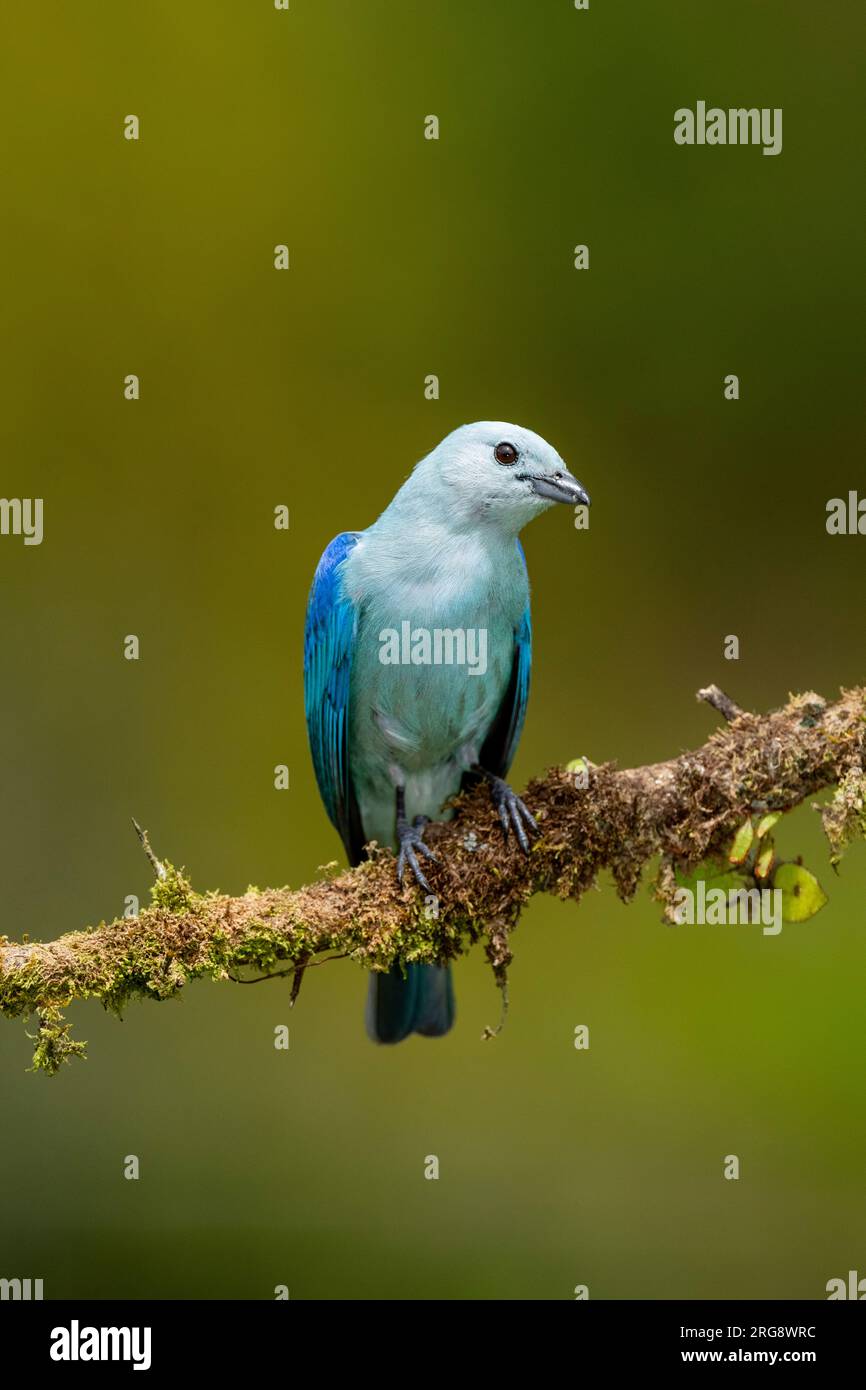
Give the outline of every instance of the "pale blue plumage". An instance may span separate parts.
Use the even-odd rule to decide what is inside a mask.
[[[456,430],[419,464],[378,521],[365,532],[344,533],[331,542],[318,565],[309,601],[305,639],[305,704],[312,755],[322,799],[353,864],[371,839],[396,849],[413,834],[409,827],[416,817],[443,818],[443,803],[459,790],[473,767],[504,780],[519,741],[528,699],[531,651],[528,578],[517,531],[554,501],[589,501],[554,450],[536,435],[517,426],[488,422]],[[412,1031],[438,1036],[453,1021],[453,993],[447,968],[414,966],[373,978],[367,1028],[378,1041],[398,1041]],[[405,629],[410,632],[474,633],[485,654],[483,662],[384,661],[383,635]],[[406,815],[401,838],[396,815],[404,802]],[[410,852],[409,860],[420,883],[427,884]],[[416,850],[424,852],[420,829],[413,835]]]

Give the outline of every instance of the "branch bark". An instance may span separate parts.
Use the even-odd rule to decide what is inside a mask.
[[[559,767],[530,783],[523,795],[539,824],[540,834],[527,857],[503,837],[485,787],[459,800],[454,821],[429,826],[426,837],[441,858],[428,869],[435,897],[426,900],[414,885],[398,886],[391,852],[374,849],[369,862],[301,888],[250,889],[240,897],[195,892],[182,871],[156,859],[143,832],[139,832],[158,875],[152,890],[153,903],[138,916],[63,935],[55,941],[14,943],[0,936],[0,1012],[11,1018],[38,1017],[33,1066],[51,1072],[86,1046],[72,1038],[62,1012],[75,999],[97,998],[116,1013],[133,997],[168,998],[197,977],[244,980],[285,972],[293,978],[293,999],[307,966],[346,955],[367,968],[384,969],[401,960],[434,961],[455,957],[481,940],[500,986],[511,958],[510,937],[525,903],[539,891],[577,900],[604,869],[610,871],[621,899],[632,899],[646,865],[661,855],[655,890],[663,901],[672,890],[674,866],[687,870],[724,852],[733,830],[752,812],[788,811],[826,788],[836,787],[835,797],[821,809],[834,864],[848,841],[866,830],[866,687],[845,691],[832,704],[811,693],[792,697],[783,709],[761,716],[743,712],[715,686],[698,693],[730,721],[699,749],[655,765],[631,769],[584,763],[585,777]]]

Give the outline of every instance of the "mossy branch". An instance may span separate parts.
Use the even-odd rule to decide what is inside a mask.
[[[428,868],[436,899],[426,901],[414,885],[398,886],[390,852],[374,849],[368,863],[303,888],[250,889],[240,897],[194,891],[183,872],[156,858],[142,832],[142,841],[157,872],[150,905],[137,916],[66,934],[53,942],[16,944],[0,936],[0,1011],[9,1018],[38,1017],[34,1066],[53,1073],[66,1058],[83,1054],[84,1044],[72,1040],[62,1012],[74,999],[96,998],[116,1013],[133,997],[168,999],[194,978],[237,979],[284,972],[293,976],[293,999],[306,966],[340,955],[377,970],[401,961],[443,961],[481,940],[500,985],[511,957],[510,937],[525,903],[539,891],[577,900],[605,868],[611,872],[621,899],[633,897],[645,866],[661,855],[656,891],[663,899],[671,891],[673,867],[687,871],[723,851],[733,830],[752,812],[786,812],[826,788],[836,787],[835,796],[821,811],[834,863],[850,839],[866,833],[866,687],[846,691],[832,704],[811,693],[792,697],[783,709],[761,716],[743,712],[714,686],[699,693],[731,723],[713,733],[701,748],[656,765],[627,770],[582,761],[580,773],[559,768],[530,783],[523,795],[539,824],[540,834],[527,857],[504,839],[484,787],[461,799],[454,821],[428,827],[427,837],[442,861]]]

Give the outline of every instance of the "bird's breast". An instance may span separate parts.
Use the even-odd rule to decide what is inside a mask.
[[[428,537],[420,533],[412,546],[404,530],[383,535],[375,529],[362,538],[346,565],[345,584],[359,614],[350,687],[350,757],[354,774],[378,773],[395,764],[404,771],[426,772],[455,758],[464,745],[482,742],[497,713],[511,678],[516,632],[529,599],[525,567],[514,542],[496,542],[482,534]]]
[[[463,745],[481,743],[496,714],[509,683],[514,652],[514,621],[499,603],[490,600],[431,604],[421,601],[418,592],[403,594],[403,603],[369,603],[361,616],[353,664],[351,698],[351,744],[363,756],[397,764],[406,771],[428,768],[454,758]]]

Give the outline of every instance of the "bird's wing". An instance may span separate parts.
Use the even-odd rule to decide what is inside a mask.
[[[317,566],[308,602],[305,631],[304,672],[305,709],[309,741],[318,785],[328,816],[340,834],[351,861],[358,862],[364,845],[363,831],[349,771],[348,738],[350,676],[357,626],[355,605],[344,595],[341,566],[359,540],[359,533],[348,532],[337,536],[326,549]]]
[[[481,767],[504,779],[514,758],[521,735],[528,702],[531,664],[531,631],[530,608],[528,601],[520,622],[514,633],[514,656],[509,684],[498,711],[480,753]],[[522,547],[517,540],[517,549],[525,571],[526,563]]]

